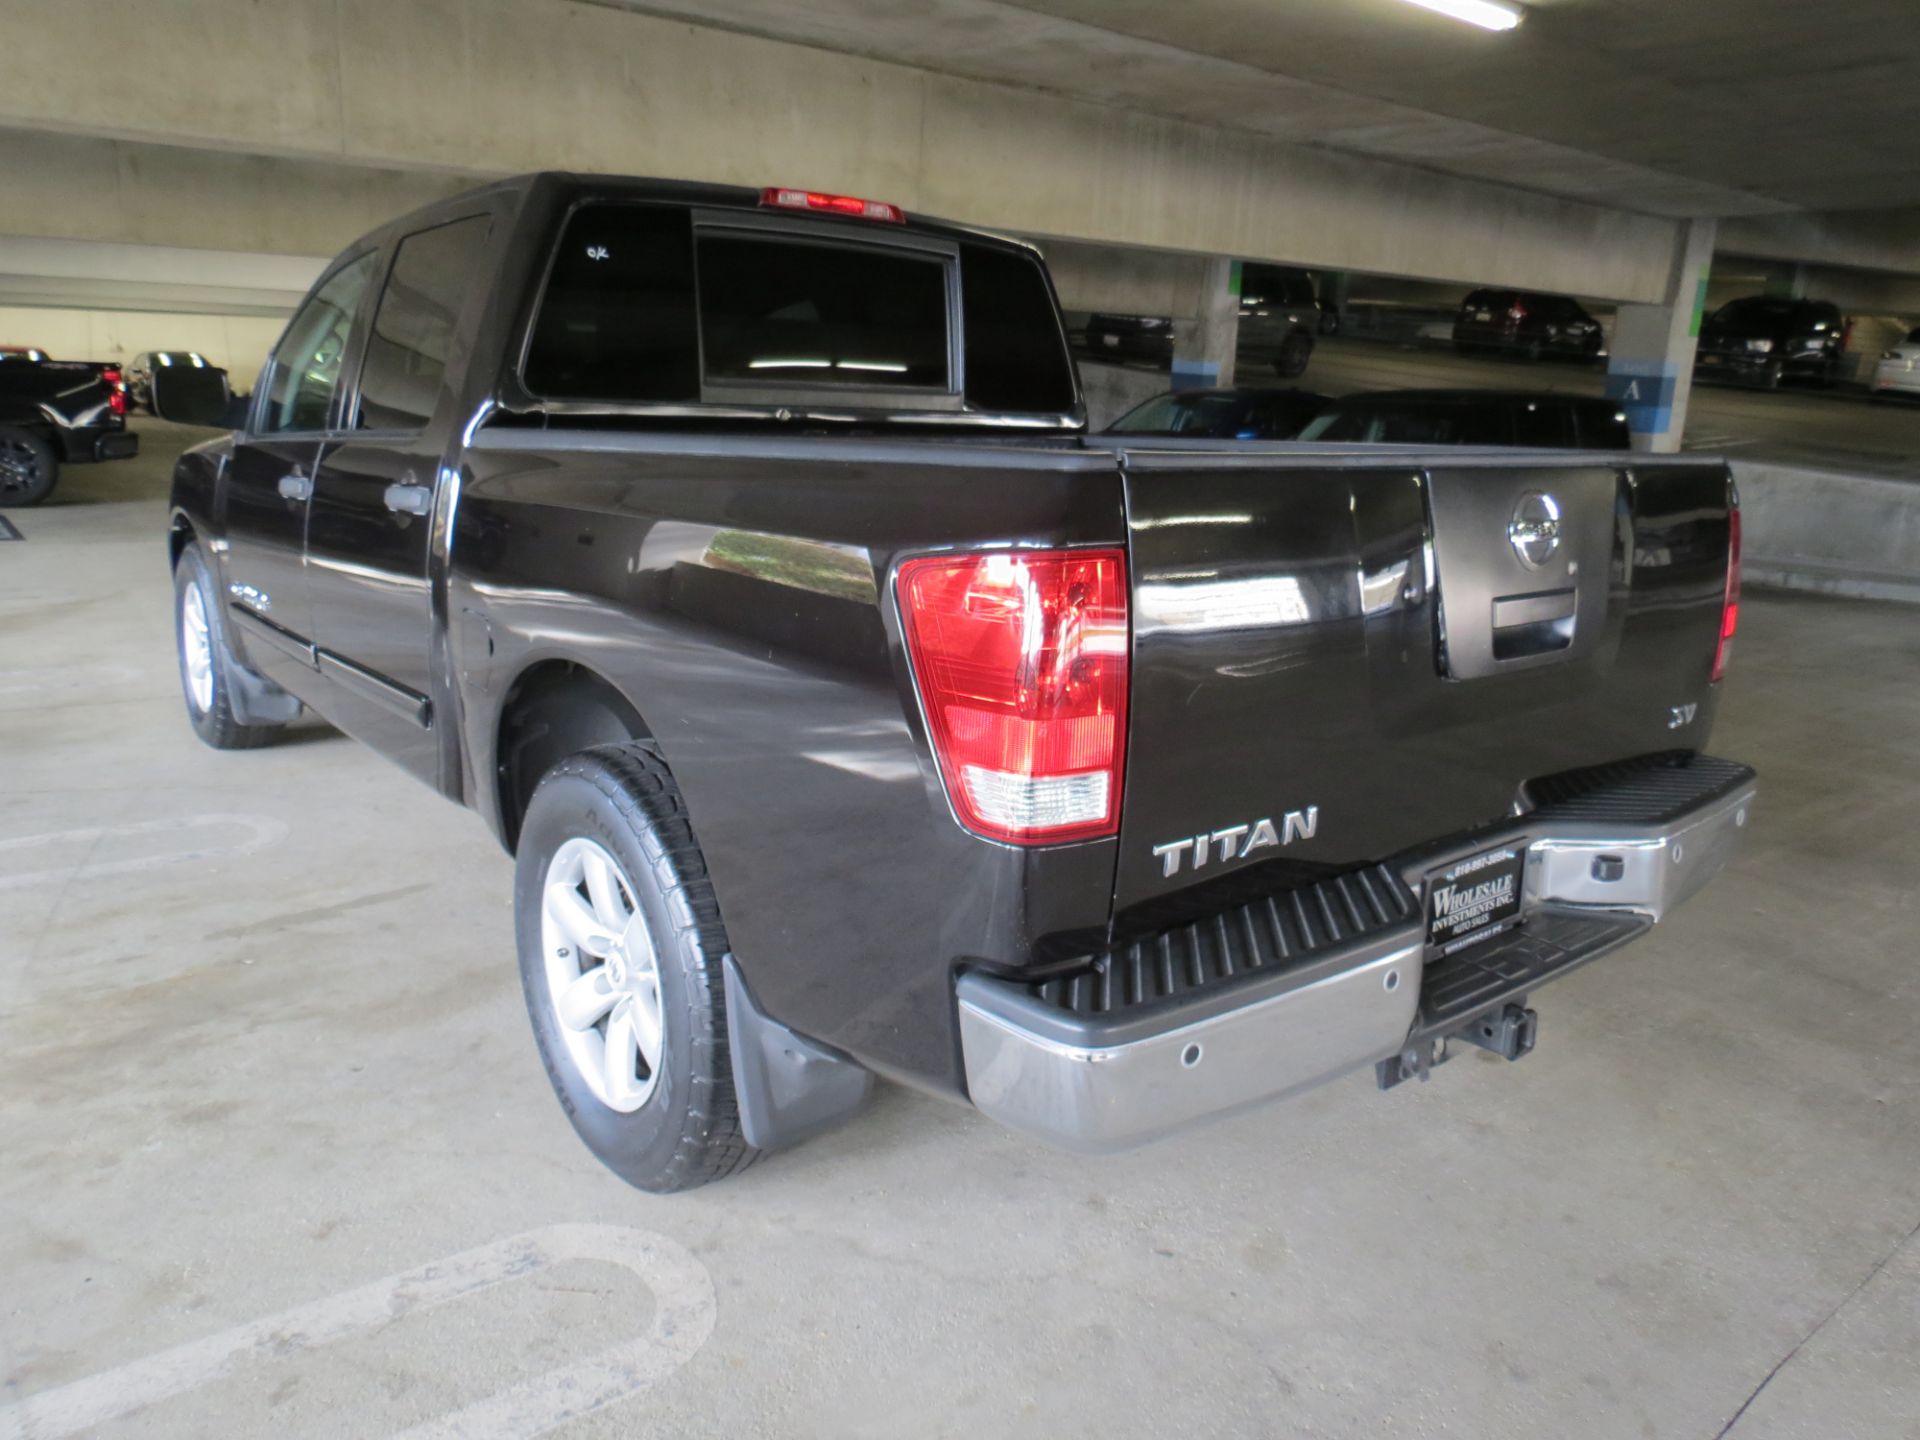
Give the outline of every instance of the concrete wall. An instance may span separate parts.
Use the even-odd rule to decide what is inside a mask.
[[[1062,240],[1040,239],[1064,311],[1095,311],[1191,318],[1197,315],[1206,262],[1203,257],[1094,245]]]
[[[1730,462],[1741,496],[1745,576],[1750,582],[1857,597],[1920,603],[1920,482],[1831,472],[1734,458]]]
[[[167,312],[37,308],[0,305],[0,344],[36,345],[56,359],[124,361],[143,351],[165,349],[197,351],[213,363],[233,371],[234,389],[248,392],[285,323],[285,317],[180,314]]]
[[[1026,233],[1175,250],[1652,300],[1663,292],[1675,231],[1672,222],[1183,122],[561,0],[182,0],[132,11],[122,0],[9,0],[0,50],[0,125],[323,164],[478,176],[553,166],[842,189],[891,199],[918,210]],[[205,222],[159,209],[168,242],[313,254],[315,236],[342,230],[323,198],[303,239],[286,235],[287,220],[211,207]],[[124,222],[129,208],[76,172],[36,233],[97,236]],[[138,50],[107,84],[73,57],[95,53],[102,36],[121,36]],[[267,227],[258,238],[180,239],[196,223]],[[387,181],[346,182],[351,207],[374,199]],[[207,164],[211,190],[232,194],[231,165]],[[240,166],[279,185],[268,164],[247,157]],[[36,187],[47,189],[45,166],[29,162]],[[163,193],[203,184],[189,172]]]
[[[1720,246],[1723,253],[1908,274],[1920,273],[1920,208],[1854,211],[1727,219],[1721,223]]]
[[[52,237],[256,253],[331,257],[353,239],[396,215],[472,184],[472,177],[334,161],[308,160],[0,127],[0,233],[23,237]],[[17,58],[23,23],[0,17],[0,74]],[[209,87],[185,84],[181,101],[197,102]]]

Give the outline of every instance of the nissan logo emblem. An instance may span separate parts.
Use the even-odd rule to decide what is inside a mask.
[[[1536,570],[1544,566],[1559,549],[1562,532],[1561,511],[1553,496],[1542,492],[1529,492],[1520,498],[1507,531],[1510,544],[1521,563],[1529,569]]]

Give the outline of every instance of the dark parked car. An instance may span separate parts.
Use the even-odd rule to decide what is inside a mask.
[[[1164,368],[1171,365],[1174,352],[1174,321],[1168,316],[1136,316],[1096,313],[1089,316],[1083,331],[1085,347],[1091,359],[1148,363]]]
[[[1244,320],[1249,311],[1278,308],[1306,314],[1306,321],[1320,334],[1336,334],[1340,328],[1340,313],[1322,298],[1312,271],[1303,271],[1292,265],[1269,265],[1248,261],[1240,270],[1240,319]]]
[[[1548,357],[1595,360],[1605,349],[1603,328],[1579,302],[1568,296],[1499,289],[1477,289],[1464,298],[1453,323],[1453,345],[1463,353],[1487,351],[1518,355],[1535,361]]]
[[[1703,376],[1724,376],[1775,390],[1789,376],[1831,383],[1838,377],[1845,330],[1843,315],[1836,305],[1823,301],[1756,296],[1733,300],[1720,308],[1702,324],[1696,355],[1696,373]]]
[[[1240,355],[1257,363],[1269,364],[1281,378],[1294,378],[1306,372],[1318,334],[1332,332],[1327,322],[1331,312],[1323,311],[1310,272],[1294,268],[1249,264],[1242,266],[1242,276],[1237,349]]]
[[[1114,1150],[1366,1067],[1386,1086],[1429,1073],[1451,1038],[1514,1059],[1532,1048],[1538,987],[1642,935],[1723,866],[1750,820],[1754,772],[1705,755],[1738,606],[1738,512],[1727,465],[1711,458],[1555,456],[1482,457],[1084,435],[1085,410],[1044,263],[1031,247],[858,198],[548,173],[442,199],[349,245],[297,309],[235,434],[188,450],[175,467],[166,531],[186,717],[212,747],[260,745],[307,705],[485,819],[515,859],[513,895],[522,988],[545,1069],[581,1139],[618,1174],[656,1191],[713,1181],[852,1112],[877,1071],[1061,1144]],[[398,835],[367,850],[369,868],[435,862]],[[154,372],[157,412],[174,410],[175,367]],[[1638,969],[1645,1005],[1661,1004],[1657,966]]]
[[[142,352],[134,356],[125,368],[130,406],[140,410],[151,410],[151,383],[153,370],[177,365],[191,368],[208,368],[209,362],[197,352],[172,351]]]
[[[1625,412],[1612,400],[1563,394],[1461,390],[1400,390],[1354,394],[1333,402],[1300,432],[1299,439],[1338,442],[1432,445],[1516,446],[1600,450],[1630,449],[1630,431]]]
[[[56,486],[61,466],[130,457],[138,452],[138,437],[125,429],[127,398],[122,372],[117,365],[90,362],[28,361],[18,359],[0,363],[0,507],[36,505],[47,498]]]
[[[1154,435],[1212,438],[1286,440],[1292,438],[1330,402],[1326,396],[1296,389],[1225,388],[1174,392],[1149,399],[1116,420],[1105,433],[1123,435]]]

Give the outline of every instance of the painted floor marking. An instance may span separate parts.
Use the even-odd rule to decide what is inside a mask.
[[[267,849],[285,839],[290,831],[285,822],[269,816],[225,813],[212,813],[30,835],[0,841],[0,865],[11,852],[36,852],[63,845],[86,845],[85,857],[80,862],[0,875],[0,890],[57,882],[82,876],[89,878],[151,870],[185,863],[234,858]],[[103,843],[144,835],[179,835],[178,843],[155,853],[112,860],[95,859]],[[239,839],[195,839],[195,832],[233,827],[246,833]]]
[[[717,1316],[717,1298],[707,1269],[681,1245],[657,1233],[604,1224],[561,1224],[530,1231],[157,1353],[126,1365],[18,1400],[0,1413],[0,1440],[59,1440],[222,1379],[248,1364],[283,1362],[331,1342],[379,1330],[409,1316],[572,1261],[596,1261],[629,1269],[651,1290],[657,1303],[646,1332],[574,1365],[546,1372],[402,1433],[405,1440],[463,1440],[473,1437],[531,1437],[636,1394],[683,1366],[711,1335]]]

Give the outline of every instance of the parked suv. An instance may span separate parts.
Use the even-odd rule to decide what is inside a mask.
[[[139,353],[128,363],[126,374],[129,401],[135,409],[152,410],[152,375],[156,368],[178,366],[199,369],[209,368],[206,359],[196,352],[162,351]]]
[[[1620,450],[1630,448],[1630,432],[1625,413],[1611,400],[1576,395],[1468,390],[1404,390],[1355,394],[1332,403],[1298,434],[1301,440],[1395,444],[1499,446]]]
[[[1845,324],[1839,308],[1830,302],[1754,296],[1733,300],[1716,311],[1702,326],[1696,357],[1698,373],[1727,375],[1773,390],[1791,375],[1831,384],[1838,376]]]
[[[1551,356],[1593,360],[1604,352],[1604,334],[1598,321],[1577,301],[1567,296],[1498,289],[1477,289],[1464,298],[1453,324],[1453,343],[1459,352],[1492,351],[1518,354],[1535,361]]]
[[[1268,365],[1282,378],[1295,378],[1305,371],[1311,359],[1317,333],[1327,333],[1312,276],[1306,271],[1290,267],[1251,264],[1243,265],[1239,314],[1238,351],[1253,361]]]

